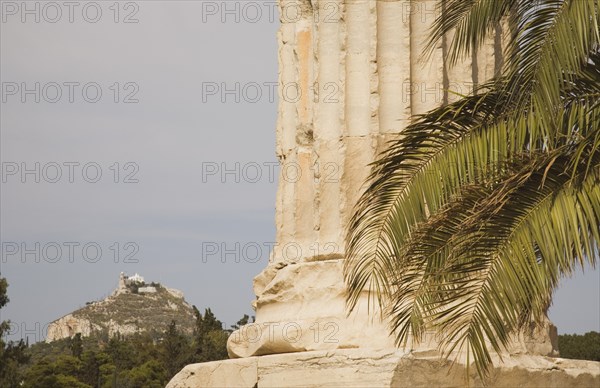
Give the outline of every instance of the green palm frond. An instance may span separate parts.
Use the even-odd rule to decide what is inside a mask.
[[[366,210],[355,213],[350,223],[350,229],[357,232],[350,237],[350,247],[352,252],[348,255],[349,259],[360,258],[355,266],[346,266],[351,271],[346,277],[352,279],[353,289],[362,289],[369,283],[369,289],[377,290],[376,296],[387,294],[387,288],[381,280],[393,265],[388,259],[394,248],[381,239],[398,228],[401,235],[406,233],[408,224],[388,222],[402,215],[419,221],[426,215],[426,206],[419,206],[420,199],[408,200],[413,206],[407,207],[406,211],[395,206],[405,193],[410,193],[409,186],[417,176],[430,177],[426,170],[431,160],[435,159],[438,152],[442,152],[448,145],[456,143],[460,138],[466,136],[473,127],[481,125],[492,118],[501,104],[493,93],[469,98],[464,101],[439,109],[430,117],[425,116],[421,121],[405,130],[401,141],[395,143],[374,166],[374,171],[371,175],[373,182],[368,190],[374,197],[363,196],[359,201],[358,207]],[[360,291],[351,295],[349,307],[354,307],[360,295]],[[362,260],[373,251],[373,260]],[[367,241],[372,242],[374,246],[363,243]]]
[[[431,35],[424,53],[428,57],[441,40],[450,33],[455,32],[448,48],[450,64],[455,64],[460,59],[468,56],[488,38],[492,35],[497,25],[504,19],[510,17],[510,10],[517,6],[519,0],[444,0],[439,3],[439,16],[432,27]]]
[[[356,211],[349,225],[346,277],[352,284],[348,306],[353,307],[360,297],[362,288],[375,291],[371,296],[381,298],[389,293],[385,276],[397,264],[391,259],[410,231],[410,227],[424,220],[457,193],[463,185],[473,183],[482,176],[500,172],[502,162],[525,149],[533,149],[544,144],[542,124],[536,121],[537,112],[524,112],[513,119],[500,110],[507,107],[507,102],[496,94],[490,92],[480,95],[472,96],[446,107],[437,109],[406,129],[401,139],[393,143],[375,164],[371,177],[372,182],[357,204]],[[590,109],[598,101],[594,93],[600,92],[599,88],[593,89],[590,83],[578,79],[573,81],[571,88],[564,96],[565,106],[561,113],[564,127],[571,128],[569,136],[581,136],[581,132],[599,122],[598,109],[594,109],[596,115],[591,122],[572,122],[576,119],[581,121],[577,111]],[[581,97],[583,91],[589,93],[588,97]],[[573,134],[573,128],[582,128]]]
[[[559,279],[584,262],[596,263],[600,238],[600,49],[598,35],[598,0],[554,0],[528,1],[446,0],[443,16],[433,28],[431,44],[452,30],[455,34],[450,54],[456,58],[481,44],[497,23],[508,16],[516,28],[508,49],[511,54],[502,75],[477,89],[474,94],[418,117],[374,164],[365,193],[360,197],[348,229],[344,274],[348,288],[348,306],[351,311],[365,293],[389,316],[398,344],[406,345],[409,340],[419,342],[427,331],[441,331],[440,343],[445,355],[466,348],[474,356],[477,369],[483,376],[491,362],[490,348],[500,353],[523,322],[539,319],[545,313]]]
[[[517,28],[517,35],[507,54],[507,62],[509,69],[507,76],[510,80],[510,95],[519,100],[521,108],[531,104],[536,111],[545,113],[541,119],[547,122],[548,128],[552,128],[553,112],[560,103],[560,97],[563,87],[580,73],[587,63],[590,52],[597,51],[600,40],[600,29],[598,15],[600,8],[598,0],[545,0],[541,1],[523,1],[522,5],[524,14]],[[552,136],[551,131],[547,131],[546,136]]]
[[[490,359],[488,346],[499,352],[508,344],[511,334],[530,318],[540,319],[549,303],[549,297],[561,274],[570,274],[575,264],[587,260],[593,264],[600,237],[598,230],[600,197],[599,180],[600,157],[595,156],[591,174],[582,163],[576,176],[564,172],[571,160],[568,156],[541,155],[539,160],[521,161],[520,171],[507,170],[507,178],[500,182],[475,185],[464,188],[463,193],[427,221],[419,224],[398,260],[396,271],[389,275],[397,288],[389,311],[399,344],[406,344],[411,335],[417,343],[426,331],[436,329],[448,335],[440,338],[441,347],[449,352],[467,344],[472,352],[479,355],[477,366],[482,373]]]

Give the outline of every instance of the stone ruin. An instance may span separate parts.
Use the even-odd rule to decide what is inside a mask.
[[[410,123],[411,117],[458,98],[456,94],[469,94],[474,86],[492,77],[502,67],[503,37],[507,29],[502,26],[469,58],[451,67],[446,59],[446,38],[425,61],[423,54],[430,27],[439,12],[439,0],[279,0],[281,26],[278,33],[279,53],[279,101],[276,150],[281,166],[276,203],[277,244],[267,266],[254,280],[256,321],[233,333],[227,342],[230,360],[189,365],[173,378],[167,387],[243,387],[458,386],[482,384],[472,369],[468,378],[460,364],[450,369],[449,363],[441,360],[433,337],[416,348],[398,348],[378,314],[367,311],[366,294],[353,313],[347,316],[343,276],[344,232],[370,170],[369,165],[386,144]],[[497,360],[488,385],[493,386],[600,386],[600,363],[547,357],[556,355],[556,329],[548,322],[516,337],[510,353]]]

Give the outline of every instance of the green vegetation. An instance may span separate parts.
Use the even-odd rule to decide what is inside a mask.
[[[558,340],[558,344],[561,358],[578,359],[596,361],[600,361],[600,333],[593,331],[583,335],[573,334],[559,335]]]
[[[163,388],[169,380],[187,364],[227,359],[226,341],[232,330],[223,329],[223,325],[208,308],[203,314],[193,305],[191,330],[183,330],[175,320],[171,321],[164,330],[157,329],[145,331],[127,336],[117,335],[110,338],[107,330],[98,331],[88,338],[78,334],[71,338],[54,341],[50,343],[41,342],[28,346],[23,341],[6,343],[1,339],[10,324],[4,321],[0,325],[0,387],[5,388],[22,387],[31,388]],[[7,284],[6,279],[0,277],[0,308],[8,302],[6,294]],[[137,303],[148,295],[123,294],[120,302],[134,297]],[[249,317],[245,315],[234,327],[250,322]],[[168,295],[181,303],[182,299],[173,296],[165,290]],[[144,310],[141,314],[152,313]]]
[[[10,321],[0,321],[0,387],[16,387],[21,379],[20,367],[29,361],[29,357],[27,353],[27,345],[22,339],[18,342],[9,341],[5,342],[4,338],[6,333],[10,327]],[[0,278],[0,311],[9,301],[7,292],[8,284],[5,278]]]
[[[164,332],[147,332],[124,336],[118,335],[109,339],[106,332],[83,338],[78,334],[72,338],[60,340],[49,343],[38,343],[31,346],[26,352],[31,358],[29,365],[22,367],[19,372],[25,387],[38,388],[96,387],[109,388],[127,388],[164,387],[169,380],[187,364],[225,359],[227,358],[226,341],[232,330],[224,330],[221,323],[210,310],[206,309],[203,315],[194,307],[196,315],[193,334],[187,334],[180,330],[174,320]]]
[[[513,332],[543,319],[561,277],[570,275],[578,266],[597,264],[600,239],[600,3],[596,0],[445,0],[431,31],[430,50],[443,46],[450,61],[470,60],[495,31],[503,30],[507,46],[494,79],[476,86],[471,94],[416,118],[374,163],[372,173],[349,226],[345,272],[351,310],[366,290],[391,320],[391,329],[399,346],[422,340],[426,332],[440,333],[440,349],[446,357],[458,350],[466,351],[484,378],[492,361],[490,351],[501,352],[508,346]]]

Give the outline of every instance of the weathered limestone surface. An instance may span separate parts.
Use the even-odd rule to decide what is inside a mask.
[[[257,355],[330,349],[367,347],[374,349],[394,348],[393,340],[387,335],[387,328],[377,320],[372,322],[365,314],[354,313],[347,318],[345,307],[345,291],[342,275],[343,259],[339,259],[335,254],[327,260],[290,264],[278,270],[266,271],[255,279],[255,290],[259,296],[256,301],[257,322],[246,326],[231,335],[228,342],[229,357],[246,357]]]
[[[46,336],[46,343],[65,338],[70,338],[77,333],[81,333],[84,337],[90,335],[93,330],[99,329],[99,327],[95,327],[89,320],[82,318],[75,318],[72,314],[68,314],[49,324]]]
[[[367,314],[367,295],[356,310],[347,317],[345,301],[345,287],[342,274],[343,260],[339,255],[325,255],[306,261],[286,265],[281,264],[279,269],[273,268],[256,277],[254,287],[257,297],[255,304],[257,314],[255,323],[243,327],[230,336],[228,342],[228,351],[231,358],[294,352],[356,348],[367,348],[373,350],[395,349],[394,341],[388,334],[387,322],[381,322],[377,313]],[[544,325],[532,327],[525,332],[520,333],[513,339],[509,351],[514,354],[532,354],[546,356],[556,356],[557,340],[556,328],[548,321]],[[409,344],[408,350],[417,351],[436,350],[438,342],[431,336],[417,345]]]
[[[477,83],[492,76],[501,63],[501,40],[491,39],[480,52],[451,68],[445,59],[449,37],[432,49],[428,58],[423,56],[429,29],[441,10],[439,0],[280,0],[279,62],[279,102],[276,152],[282,165],[276,202],[277,243],[268,266],[254,281],[256,325],[234,334],[229,342],[230,357],[242,357],[283,352],[367,346],[378,350],[393,347],[384,323],[368,315],[365,302],[350,318],[346,316],[341,268],[344,251],[344,232],[370,170],[369,165],[385,147],[386,142],[399,134],[410,122],[412,116],[456,99],[456,94],[468,94]],[[336,329],[338,343],[309,341],[310,330],[328,323]],[[290,344],[278,329],[255,340],[253,335],[278,325],[288,330],[298,329],[300,340]],[[324,257],[335,257],[337,261],[310,262]],[[368,340],[358,334],[370,332]]]
[[[178,388],[189,387],[256,387],[258,379],[257,356],[251,358],[219,361],[188,365],[175,376],[166,387]]]
[[[244,387],[251,388],[280,387],[459,387],[467,386],[482,387],[482,382],[471,368],[468,381],[464,364],[458,363],[451,367],[449,362],[443,362],[435,352],[407,353],[399,350],[389,351],[374,351],[362,349],[339,349],[334,351],[317,351],[264,356],[188,365],[170,381],[166,388],[217,387]],[[549,388],[582,387],[597,388],[600,384],[600,363],[595,362],[524,355],[505,357],[503,363],[491,372],[487,387],[532,387]]]
[[[72,314],[68,314],[52,322],[48,326],[45,342],[50,342],[66,338],[70,338],[79,333],[84,337],[88,337],[94,332],[100,332],[106,329],[110,338],[118,334],[123,335],[129,335],[134,334],[140,331],[139,326],[133,323],[119,323],[112,319],[100,324],[94,323],[88,319],[81,317],[77,317]]]

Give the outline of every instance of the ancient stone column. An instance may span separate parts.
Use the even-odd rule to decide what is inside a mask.
[[[256,322],[235,333],[229,338],[230,357],[238,357],[299,351],[357,347],[381,349],[394,347],[386,326],[374,315],[368,316],[366,305],[360,305],[356,312],[346,318],[344,285],[342,275],[345,229],[370,170],[369,165],[390,139],[397,136],[409,123],[413,115],[422,113],[471,92],[473,85],[491,77],[502,62],[500,40],[492,38],[480,51],[453,67],[446,62],[447,39],[442,40],[427,58],[423,55],[430,27],[443,8],[440,0],[280,0],[279,63],[279,109],[276,152],[281,164],[276,207],[277,244],[267,267],[254,280]]]
[[[472,370],[468,378],[462,367],[450,369],[450,363],[440,360],[435,341],[421,343],[417,349],[397,348],[377,312],[368,314],[365,297],[350,316],[346,315],[343,273],[345,229],[369,171],[368,165],[385,146],[386,141],[401,134],[414,115],[453,101],[493,75],[502,65],[502,28],[469,58],[452,67],[446,61],[449,36],[442,40],[428,58],[422,56],[430,25],[443,8],[443,0],[279,0],[281,27],[279,32],[280,94],[276,152],[281,163],[276,209],[277,243],[268,265],[254,280],[256,321],[231,334],[228,343],[229,360],[188,365],[169,382],[167,388],[214,387],[312,387],[483,386]],[[487,386],[597,386],[600,382],[600,363],[544,357],[553,351],[547,328],[527,334],[519,333],[509,355],[495,361],[494,375]]]

